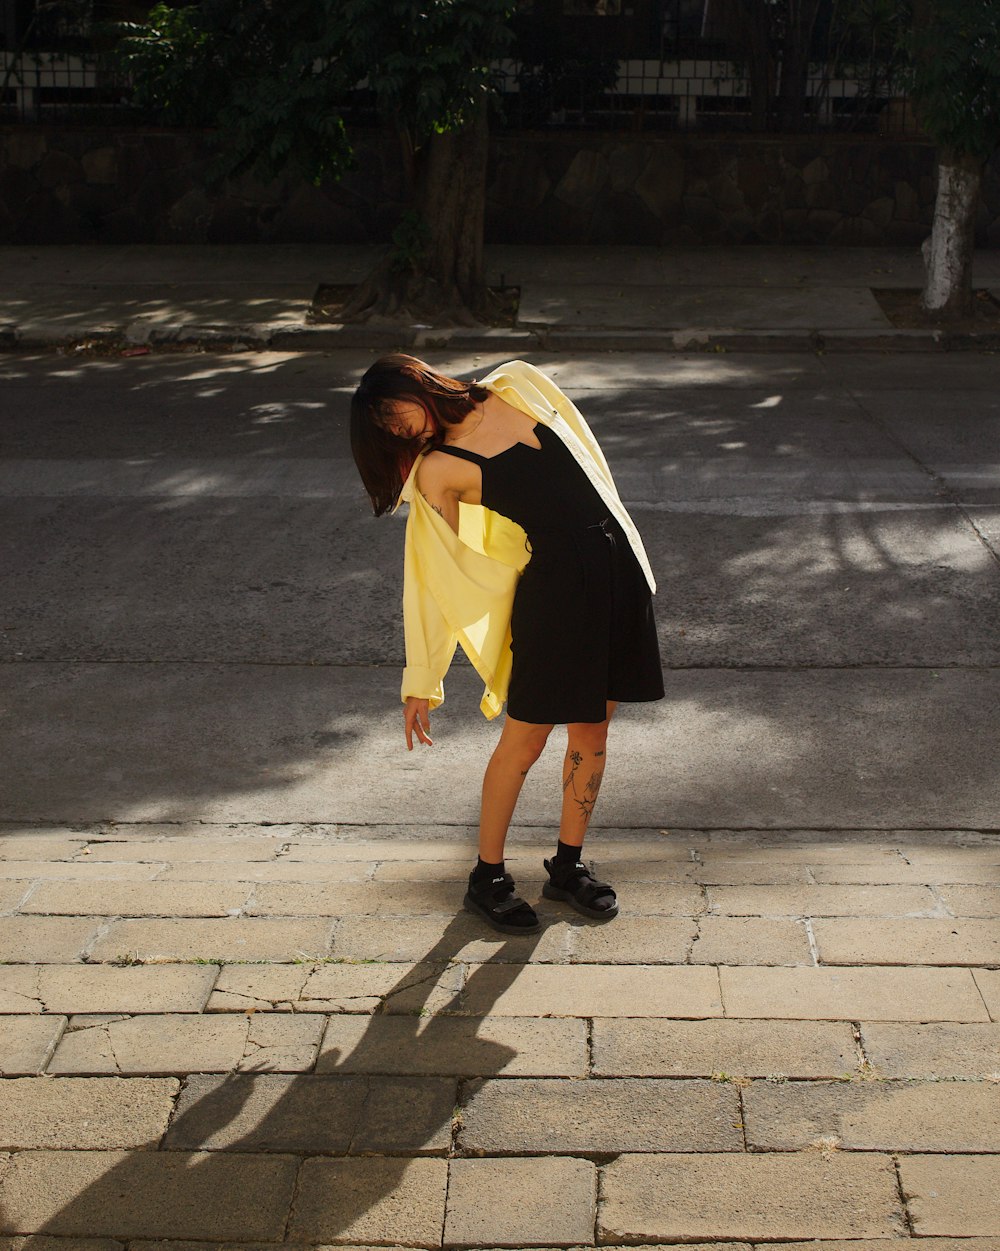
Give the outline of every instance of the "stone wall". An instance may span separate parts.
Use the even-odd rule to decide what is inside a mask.
[[[494,135],[489,176],[486,235],[490,242],[663,244],[680,243],[750,243],[917,244],[927,235],[934,203],[934,150],[927,142],[844,136],[774,137],[557,132]],[[395,148],[375,132],[356,133],[358,167],[338,183],[320,188],[289,175],[264,185],[245,176],[212,188],[205,177],[212,158],[205,134],[179,131],[11,126],[0,129],[0,242],[35,243],[128,242],[375,242],[387,239],[399,210],[400,187]],[[976,236],[981,246],[1000,246],[1000,155],[988,169]]]

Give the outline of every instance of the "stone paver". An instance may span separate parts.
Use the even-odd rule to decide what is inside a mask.
[[[25,965],[0,966],[0,1012],[77,1014],[84,1013],[198,1012],[204,1008],[219,971],[216,965],[173,965],[125,966],[77,964],[69,965],[52,964],[35,966]]]
[[[371,878],[375,866],[372,862],[336,861],[321,863],[309,863],[281,858],[276,860],[231,862],[194,861],[162,865],[155,879],[162,882],[249,882],[259,883],[282,882],[364,882]]]
[[[899,885],[803,886],[758,885],[754,886],[708,886],[708,909],[713,914],[733,916],[809,916],[872,917],[926,915],[938,911],[937,901],[928,887]]]
[[[163,1152],[159,1151],[40,1151],[18,1152],[0,1179],[0,1233],[29,1233],[41,1230],[52,1235],[169,1238],[281,1240],[299,1159],[273,1154]]]
[[[444,1215],[448,1164],[444,1160],[379,1157],[372,1158],[308,1159],[302,1165],[295,1203],[286,1237],[316,1243],[346,1242],[419,1246],[439,1246]]]
[[[470,869],[470,857],[451,861],[435,860],[385,860],[370,866],[373,871],[373,880],[377,882],[416,882],[467,883]],[[506,855],[504,864],[520,887],[526,882],[539,882],[544,878],[540,856]],[[334,865],[317,864],[314,868],[326,870]],[[345,863],[344,868],[352,867]],[[305,877],[301,880],[313,880]]]
[[[913,864],[952,870],[959,866],[966,867],[986,865],[1000,867],[1000,843],[992,840],[980,846],[929,846],[901,844],[899,849],[901,854]]]
[[[464,981],[464,966],[437,964],[333,963],[317,965],[227,965],[222,968],[208,1006],[208,1011],[309,1011],[370,1014],[377,1011],[413,1015],[423,1011],[434,1012],[454,1006]]]
[[[610,881],[615,887],[624,913],[631,915],[675,917],[690,917],[705,911],[705,900],[701,889],[697,884],[683,885],[647,880],[629,880],[626,862],[621,873],[613,871],[605,876],[605,870],[595,870],[602,879]]]
[[[939,888],[938,893],[945,906],[958,917],[1000,917],[1000,886],[944,885]]]
[[[810,1152],[801,1154],[745,1155],[623,1155],[603,1169],[598,1235],[601,1241],[620,1242],[630,1239],[666,1242],[718,1238],[891,1238],[905,1235],[892,1159],[884,1155]]]
[[[499,1017],[465,1018],[434,1016],[427,1020],[402,1016],[376,1016],[369,1019],[344,1015],[329,1018],[316,1071],[450,1075],[461,1077],[487,1076],[502,1073],[505,1077],[544,1076],[585,1077],[588,1069],[587,1024],[584,1020]]]
[[[977,987],[987,1007],[990,1017],[993,1021],[1000,1022],[1000,970],[974,969],[973,976]]]
[[[0,1076],[28,1075],[42,1073],[64,1028],[66,1019],[63,1015],[49,1016],[0,1016]]]
[[[100,922],[94,918],[32,917],[16,915],[0,917],[0,949],[6,959],[23,963],[62,963],[80,958],[100,930]]]
[[[458,862],[471,866],[475,864],[475,840],[471,836],[466,843],[458,835],[452,840],[432,840],[408,839],[398,842],[391,840],[360,840],[342,839],[320,842],[291,840],[285,855],[289,861],[312,862],[337,861],[365,861],[420,860]]]
[[[23,881],[13,879],[0,881],[0,913],[10,913],[15,911],[21,902],[29,892],[29,885]]]
[[[969,969],[874,968],[860,969],[796,969],[744,968],[732,966],[720,968],[719,973],[726,1016],[789,1019],[904,1020],[914,1021],[947,1020],[976,1022],[990,1019]]]
[[[259,885],[248,908],[248,915],[273,916],[343,916],[381,914],[389,916],[436,913],[452,916],[460,909],[464,891],[459,884],[423,881],[418,883],[404,882],[343,883],[333,887],[328,885],[267,883]]]
[[[374,959],[393,962],[406,962],[447,959],[480,962],[491,961],[520,964],[526,962],[559,962],[568,959],[568,928],[560,923],[549,924],[539,933],[528,936],[503,936],[484,929],[483,924],[466,912],[455,915],[417,916],[402,918],[351,918],[338,922],[333,944],[333,955],[349,959]],[[525,898],[531,903],[530,893]]]
[[[867,964],[936,965],[979,965],[1000,964],[1000,927],[995,920],[837,920],[823,919],[813,924],[821,962],[828,964],[863,965]]]
[[[592,924],[575,924],[571,940],[571,962],[598,964],[685,964],[694,942],[697,924],[693,918],[686,919],[654,916],[636,917],[628,913],[627,887],[619,892],[623,914],[610,925],[597,921]]]
[[[862,1021],[860,1026],[866,1055],[879,1076],[901,1078],[909,1077],[946,1078],[953,1077],[1000,1078],[1000,1024],[900,1024]]]
[[[824,1240],[821,1244],[811,1240],[807,1242],[756,1243],[753,1251],[902,1251],[912,1247],[912,1251],[998,1251],[997,1240],[972,1238],[930,1238],[920,1238],[918,1244],[914,1239],[887,1243],[883,1240]]]
[[[460,1011],[473,1016],[558,1016],[579,1017],[650,1016],[705,1017],[722,1015],[717,972],[710,968],[650,966],[573,966],[568,968],[537,965],[507,970],[495,965],[481,965],[471,968]]]
[[[850,1025],[842,1022],[725,1020],[694,1021],[615,1019],[594,1019],[592,1035],[593,1072],[598,1076],[675,1077],[711,1076],[718,1073],[750,1077],[765,1077],[775,1074],[800,1078],[840,1077],[856,1069],[858,1057]]]
[[[451,1145],[451,1118],[456,1103],[457,1083],[455,1078],[269,1075],[213,1077],[199,1074],[187,1079],[163,1146],[170,1149],[262,1151],[340,1154],[374,1152],[409,1154],[444,1154]]]
[[[987,1082],[876,1082],[848,1083],[804,1082],[754,1082],[742,1091],[748,1148],[764,1151],[795,1151],[827,1141],[845,1150],[911,1152],[937,1150],[961,1152],[1000,1152],[1000,1084]]]
[[[799,965],[813,966],[814,961],[803,921],[791,919],[767,919],[748,917],[703,916],[698,923],[698,936],[691,949],[691,962],[700,964]]]
[[[611,1079],[582,1082],[559,1079],[526,1079],[517,1081],[489,1080],[470,1088],[461,1114],[460,1147],[474,1154],[530,1153],[699,1152],[744,1150],[738,1091],[731,1084],[707,1081]]]
[[[958,1238],[989,1236],[1000,1240],[1000,1159],[995,1155],[953,1155],[936,1154],[902,1156],[899,1162],[901,1186],[913,1224],[914,1234],[921,1238],[930,1235],[948,1235]]]
[[[290,961],[329,954],[334,922],[325,919],[215,918],[200,919],[125,920],[113,922],[90,949],[90,958],[96,961],[111,961],[126,955],[144,960],[181,960],[197,958],[208,960],[259,960]]]
[[[207,834],[189,837],[180,836],[158,839],[131,838],[119,841],[106,840],[88,843],[88,859],[94,861],[147,861],[166,862],[189,861],[250,861],[273,860],[286,841],[280,837],[268,838],[242,837],[218,838]]]
[[[444,1240],[445,1246],[497,1246],[532,1247],[593,1242],[597,1171],[590,1161],[568,1158],[530,1159],[485,1159],[458,1159],[451,1161]]]
[[[88,840],[83,834],[71,838],[63,831],[54,830],[50,833],[26,834],[0,834],[0,860],[31,860],[42,859],[49,860],[68,859],[78,854],[86,845]]]
[[[188,882],[183,884],[152,882],[137,883],[104,881],[99,883],[42,882],[35,887],[19,909],[23,913],[74,915],[192,917],[220,917],[239,914],[248,903],[253,887],[246,885],[220,886]]]
[[[265,1015],[214,1014],[209,1016],[155,1015],[128,1018],[72,1017],[47,1069],[51,1073],[118,1074],[181,1074],[200,1071],[228,1071],[233,1069],[303,1071],[313,1067],[326,1019],[318,1014],[295,1014]]]
[[[40,1234],[20,1237],[0,1237],[0,1251],[125,1251],[126,1243],[121,1240],[93,1238],[60,1238]]]
[[[943,863],[910,865],[901,860],[877,865],[814,865],[808,871],[817,884],[857,884],[875,885],[884,884],[935,885],[950,883],[1000,883],[1000,866],[980,865],[959,866]]]
[[[106,862],[75,859],[70,861],[16,860],[0,861],[0,879],[9,880],[25,879],[32,880],[69,880],[85,883],[96,881],[150,881],[166,868],[165,863]]]
[[[753,834],[740,832],[727,842],[714,838],[710,847],[700,855],[704,865],[711,870],[733,864],[755,864],[763,868],[769,865],[783,866],[852,865],[868,864],[874,866],[893,865],[901,860],[896,846],[885,843],[854,841],[848,838],[834,837],[825,842],[797,843],[783,835],[764,835],[765,842],[758,846],[753,846]],[[765,883],[774,879],[764,878]]]
[[[812,881],[812,869],[805,865],[786,865],[769,861],[744,861],[717,857],[709,864],[693,866],[692,879],[703,885],[806,884]]]
[[[124,1078],[66,1078],[22,1077],[0,1082],[0,1150],[49,1149],[97,1149],[139,1147],[156,1144],[165,1132],[179,1084],[176,1079]]]

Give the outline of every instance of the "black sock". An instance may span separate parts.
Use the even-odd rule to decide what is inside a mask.
[[[503,858],[499,863],[492,863],[484,861],[481,857],[477,857],[477,863],[472,873],[472,877],[474,881],[479,882],[491,879],[497,877],[503,877],[505,871]]]
[[[555,860],[562,864],[575,863],[581,859],[582,855],[582,843],[580,846],[570,845],[559,840],[557,843],[557,850],[555,856]]]

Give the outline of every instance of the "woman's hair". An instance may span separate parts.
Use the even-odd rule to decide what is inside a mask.
[[[446,376],[419,359],[401,352],[380,357],[364,374],[352,398],[350,435],[352,454],[376,516],[382,515],[393,508],[416,457],[425,445],[443,442],[443,427],[460,423],[477,403],[487,398],[489,391],[474,381],[465,382]],[[418,403],[429,415],[435,432],[431,438],[399,436],[386,427],[396,402]]]

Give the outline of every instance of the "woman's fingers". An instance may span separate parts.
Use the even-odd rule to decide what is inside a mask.
[[[430,726],[428,700],[413,700],[407,702],[404,714],[404,725],[407,749],[412,750],[413,746],[412,737],[415,730],[419,742],[432,746],[434,741],[430,738],[429,731]]]

